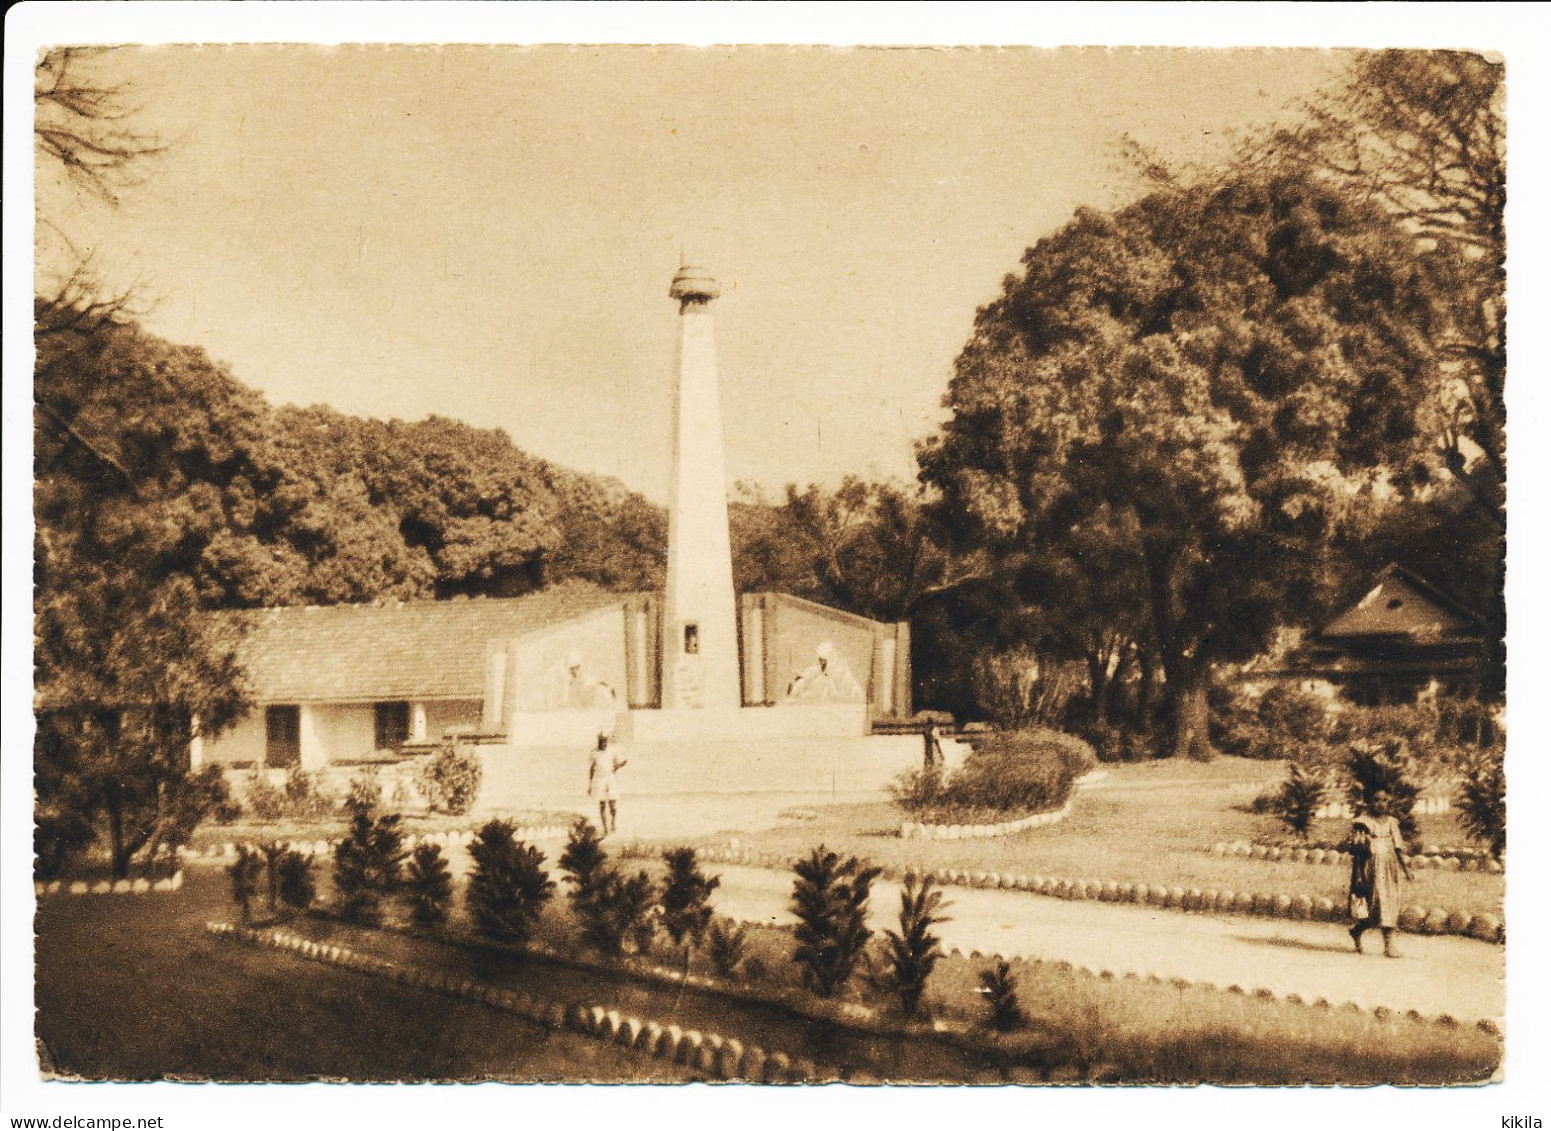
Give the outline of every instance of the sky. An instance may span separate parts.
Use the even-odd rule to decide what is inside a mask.
[[[520,447],[578,469],[614,476],[658,501],[666,497],[676,310],[666,291],[683,253],[724,283],[715,311],[730,479],[777,493],[786,482],[833,484],[846,474],[911,479],[914,445],[942,419],[941,398],[978,306],[994,298],[1026,248],[1084,206],[1113,207],[1141,191],[1116,145],[1126,133],[1172,160],[1216,161],[1243,132],[1277,118],[1340,72],[1340,57],[1319,51],[537,47],[333,47],[261,46],[124,48],[99,65],[128,84],[140,125],[172,144],[114,210],[57,196],[40,180],[40,201],[107,277],[136,285],[150,330],[176,342],[199,345],[275,403],[326,403],[352,413],[414,420],[433,413],[506,430]]]

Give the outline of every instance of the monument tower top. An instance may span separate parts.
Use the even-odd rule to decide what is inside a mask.
[[[670,287],[670,296],[680,302],[681,310],[692,304],[701,305],[706,304],[718,297],[721,292],[720,286],[714,278],[702,268],[682,264]]]
[[[663,622],[662,707],[669,709],[708,707],[735,710],[741,705],[736,603],[732,575],[722,426],[711,304],[722,289],[706,270],[682,262],[668,293],[680,303],[679,366],[674,398],[673,473],[669,510],[668,559]]]

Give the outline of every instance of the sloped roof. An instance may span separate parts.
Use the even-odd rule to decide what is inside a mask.
[[[1480,636],[1482,629],[1479,619],[1418,576],[1392,563],[1379,573],[1372,588],[1354,605],[1325,626],[1318,635],[1321,640],[1329,641],[1354,637],[1403,637],[1421,640]]]
[[[568,584],[519,598],[493,598],[316,607],[292,607],[212,614],[224,626],[245,628],[233,646],[248,675],[251,691],[259,702],[356,701],[484,697],[487,641],[515,637],[555,626],[623,600],[623,596],[580,584]]]

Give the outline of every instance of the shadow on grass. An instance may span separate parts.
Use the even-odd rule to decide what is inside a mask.
[[[1319,943],[1293,938],[1278,936],[1267,937],[1234,935],[1232,939],[1243,943],[1280,949],[1302,950],[1323,953],[1339,952],[1356,954],[1350,942],[1344,939],[1327,943]]]

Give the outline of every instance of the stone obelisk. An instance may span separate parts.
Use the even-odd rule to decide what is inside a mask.
[[[711,304],[721,292],[717,282],[701,269],[682,265],[670,286],[670,296],[680,303],[679,365],[674,400],[673,467],[669,515],[668,564],[663,621],[662,708],[700,708],[735,709],[741,705],[739,661],[728,520],[723,436]]]

